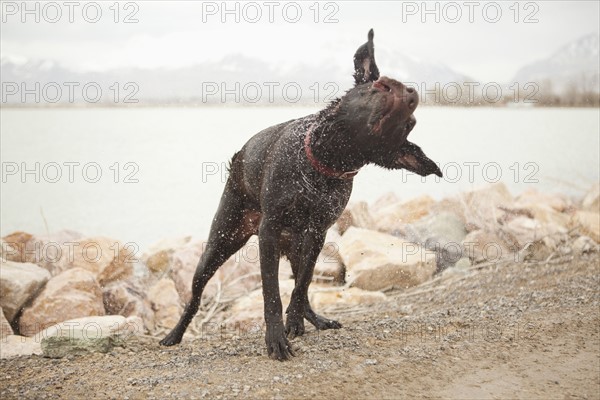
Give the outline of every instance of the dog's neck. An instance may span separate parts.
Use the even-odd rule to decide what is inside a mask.
[[[306,136],[304,145],[306,154],[313,167],[318,171],[324,175],[341,179],[352,179],[366,163],[363,156],[356,151],[356,146],[350,143],[351,136],[344,125],[330,113],[318,116],[316,121],[310,126]]]

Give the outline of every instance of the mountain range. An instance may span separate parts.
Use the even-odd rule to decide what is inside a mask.
[[[59,104],[86,103],[85,98],[81,92],[85,83],[92,82],[103,91],[98,103],[122,103],[129,94],[129,100],[138,100],[139,104],[243,104],[296,103],[321,103],[342,94],[344,90],[352,85],[351,62],[345,69],[333,63],[325,63],[317,67],[303,64],[282,68],[272,66],[259,59],[239,54],[231,54],[217,62],[206,62],[187,67],[169,69],[165,68],[145,69],[135,68],[110,70],[101,72],[77,72],[49,60],[32,60],[22,63],[6,58],[1,59],[2,104],[18,105],[23,103],[19,93],[10,95],[9,91],[22,84],[30,90],[39,81],[41,94],[39,105],[49,105],[48,97]],[[600,93],[599,76],[599,34],[591,34],[565,45],[547,58],[524,66],[517,72],[512,82],[537,82],[551,88],[557,95],[574,86],[590,91]],[[392,60],[379,63],[380,70],[394,71],[394,76],[405,82],[414,82],[432,89],[438,81],[442,85],[451,82],[471,82],[476,80],[442,63],[420,60],[389,49],[377,48],[378,60]],[[43,86],[53,81],[62,87],[62,95],[57,99],[56,88],[49,87],[44,93]],[[73,98],[69,99],[69,89],[63,82],[78,82]],[[38,105],[34,100],[34,95],[26,95],[26,105]],[[133,85],[125,86],[130,81]]]

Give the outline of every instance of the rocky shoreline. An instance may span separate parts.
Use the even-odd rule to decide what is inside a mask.
[[[501,265],[505,262],[539,263],[557,259],[584,258],[600,250],[600,196],[597,184],[581,199],[572,199],[565,196],[528,191],[514,198],[503,184],[499,183],[437,202],[426,196],[403,202],[391,193],[373,204],[359,203],[350,205],[328,234],[325,246],[317,262],[314,281],[309,293],[314,308],[325,314],[340,309],[379,304],[384,308],[390,294],[425,283],[438,276],[460,275],[489,264]],[[133,335],[161,337],[174,326],[191,294],[191,280],[204,244],[187,237],[163,240],[138,256],[132,247],[110,238],[86,237],[76,232],[62,231],[49,235],[36,235],[17,231],[2,238],[0,273],[0,354],[2,358],[32,354],[56,358],[84,352],[105,352]],[[205,291],[201,309],[188,330],[187,337],[198,337],[219,331],[234,335],[262,329],[262,303],[257,241],[254,237],[216,273]],[[283,304],[287,303],[293,287],[290,264],[283,258],[280,264],[280,284]]]

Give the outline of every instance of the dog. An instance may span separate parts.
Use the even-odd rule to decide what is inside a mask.
[[[416,123],[414,114],[419,98],[416,91],[391,78],[381,77],[374,56],[373,29],[368,32],[368,41],[357,49],[354,58],[355,86],[318,113],[272,126],[256,134],[233,157],[230,164],[230,173],[217,211],[212,223],[207,245],[193,277],[192,296],[176,326],[159,344],[167,346],[178,344],[198,309],[203,289],[218,268],[247,242],[252,235],[258,235],[266,333],[265,340],[269,357],[283,361],[295,355],[288,339],[305,334],[304,318],[320,330],[341,328],[341,323],[316,314],[309,303],[308,292],[317,258],[323,247],[327,230],[334,224],[346,206],[352,191],[353,179],[364,165],[373,164],[389,169],[405,169],[423,176],[433,174],[442,177],[440,169],[419,147],[406,139]],[[283,255],[289,259],[295,282],[284,325],[278,278],[279,259]]]

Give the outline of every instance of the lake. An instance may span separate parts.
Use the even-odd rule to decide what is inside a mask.
[[[5,235],[16,230],[42,234],[62,229],[72,229],[92,236],[103,235],[138,244],[142,249],[162,238],[187,235],[202,239],[206,237],[224,185],[226,163],[251,135],[270,125],[315,112],[317,108],[295,107],[252,107],[113,108],[1,109],[1,156],[2,160],[1,233]],[[439,163],[445,175],[444,179],[433,177],[424,179],[402,171],[390,171],[368,166],[357,176],[351,201],[373,201],[390,191],[404,200],[426,193],[437,199],[501,180],[515,194],[529,188],[580,196],[595,182],[599,181],[600,109],[456,108],[421,107],[415,114],[419,122],[409,138],[422,147],[430,158]]]

